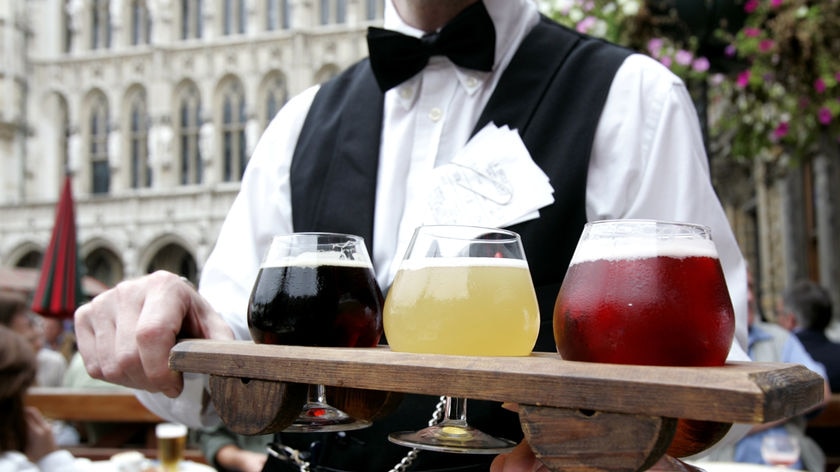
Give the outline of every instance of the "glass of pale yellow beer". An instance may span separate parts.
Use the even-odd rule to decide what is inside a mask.
[[[535,292],[519,235],[510,231],[492,228],[450,225],[434,225],[417,228],[386,298],[383,316],[385,334],[391,349],[400,352],[478,356],[526,356],[531,353],[538,335],[540,319]],[[487,435],[467,423],[466,400],[447,398],[442,422],[419,431],[397,432],[389,435],[389,441],[409,447],[446,452],[495,454],[508,451],[516,444],[511,441]]]
[[[157,452],[162,472],[177,472],[184,457],[186,446],[188,428],[184,424],[168,423],[161,423],[156,425],[155,432],[157,440]]]

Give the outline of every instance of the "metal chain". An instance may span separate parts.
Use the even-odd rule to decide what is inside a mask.
[[[268,447],[268,453],[284,461],[292,461],[298,466],[301,472],[310,472],[310,463],[303,459],[301,452],[288,446],[282,445],[282,451],[278,451],[273,447]],[[389,472],[405,472],[412,464],[421,450],[413,447]],[[427,426],[433,426],[439,423],[443,418],[446,402],[446,396],[441,396],[429,421]],[[274,445],[281,446],[279,443]]]
[[[291,447],[276,443],[267,448],[268,453],[273,456],[284,462],[292,461],[297,465],[301,472],[310,472],[310,463],[302,458],[301,452]],[[282,451],[277,449],[282,446]]]
[[[405,472],[412,464],[418,455],[420,450],[416,448],[412,448],[389,472]],[[446,396],[441,396],[433,412],[432,417],[428,423],[428,426],[433,426],[439,423],[443,418],[446,402]]]

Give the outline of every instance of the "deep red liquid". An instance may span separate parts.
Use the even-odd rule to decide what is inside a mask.
[[[256,343],[333,347],[371,347],[377,345],[382,334],[382,316],[383,296],[374,278],[372,270],[361,267],[327,265],[318,267],[302,266],[267,267],[261,269],[249,301],[248,316],[249,330]]]
[[[691,366],[717,366],[725,363],[734,334],[734,313],[719,261],[708,257],[657,257],[640,259],[611,261],[603,260],[582,262],[571,266],[560,289],[554,311],[554,333],[558,351],[564,359],[593,362],[650,365]]]

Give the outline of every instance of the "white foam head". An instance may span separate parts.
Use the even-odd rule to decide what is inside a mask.
[[[716,247],[711,239],[660,239],[628,236],[614,239],[600,238],[602,239],[581,240],[576,249],[572,259],[571,265],[587,261],[602,260],[627,260],[649,258],[661,256],[678,258],[693,257],[705,257],[718,258]]]
[[[434,267],[498,267],[519,268],[528,269],[527,261],[522,259],[510,258],[484,257],[423,257],[421,258],[413,258],[402,261],[400,266],[400,270],[415,270]]]
[[[348,259],[346,254],[339,251],[330,251],[320,252],[315,251],[311,252],[307,252],[294,256],[286,256],[268,257],[263,263],[261,267],[316,267],[325,265],[347,267],[357,267],[366,268],[371,267],[370,261],[366,260]]]
[[[188,427],[182,424],[172,423],[161,423],[156,425],[155,433],[158,438],[174,438],[186,436]]]

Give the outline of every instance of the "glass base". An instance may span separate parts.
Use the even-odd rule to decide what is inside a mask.
[[[300,414],[294,422],[282,431],[287,433],[302,432],[326,432],[345,431],[361,429],[371,426],[371,422],[354,418],[342,411],[325,403],[314,402],[310,402],[305,404]]]
[[[506,439],[493,437],[479,430],[466,425],[450,424],[443,423],[438,425],[428,427],[415,432],[410,431],[391,433],[388,440],[399,445],[420,449],[441,452],[473,454],[498,454],[510,452],[516,446],[515,442]]]

